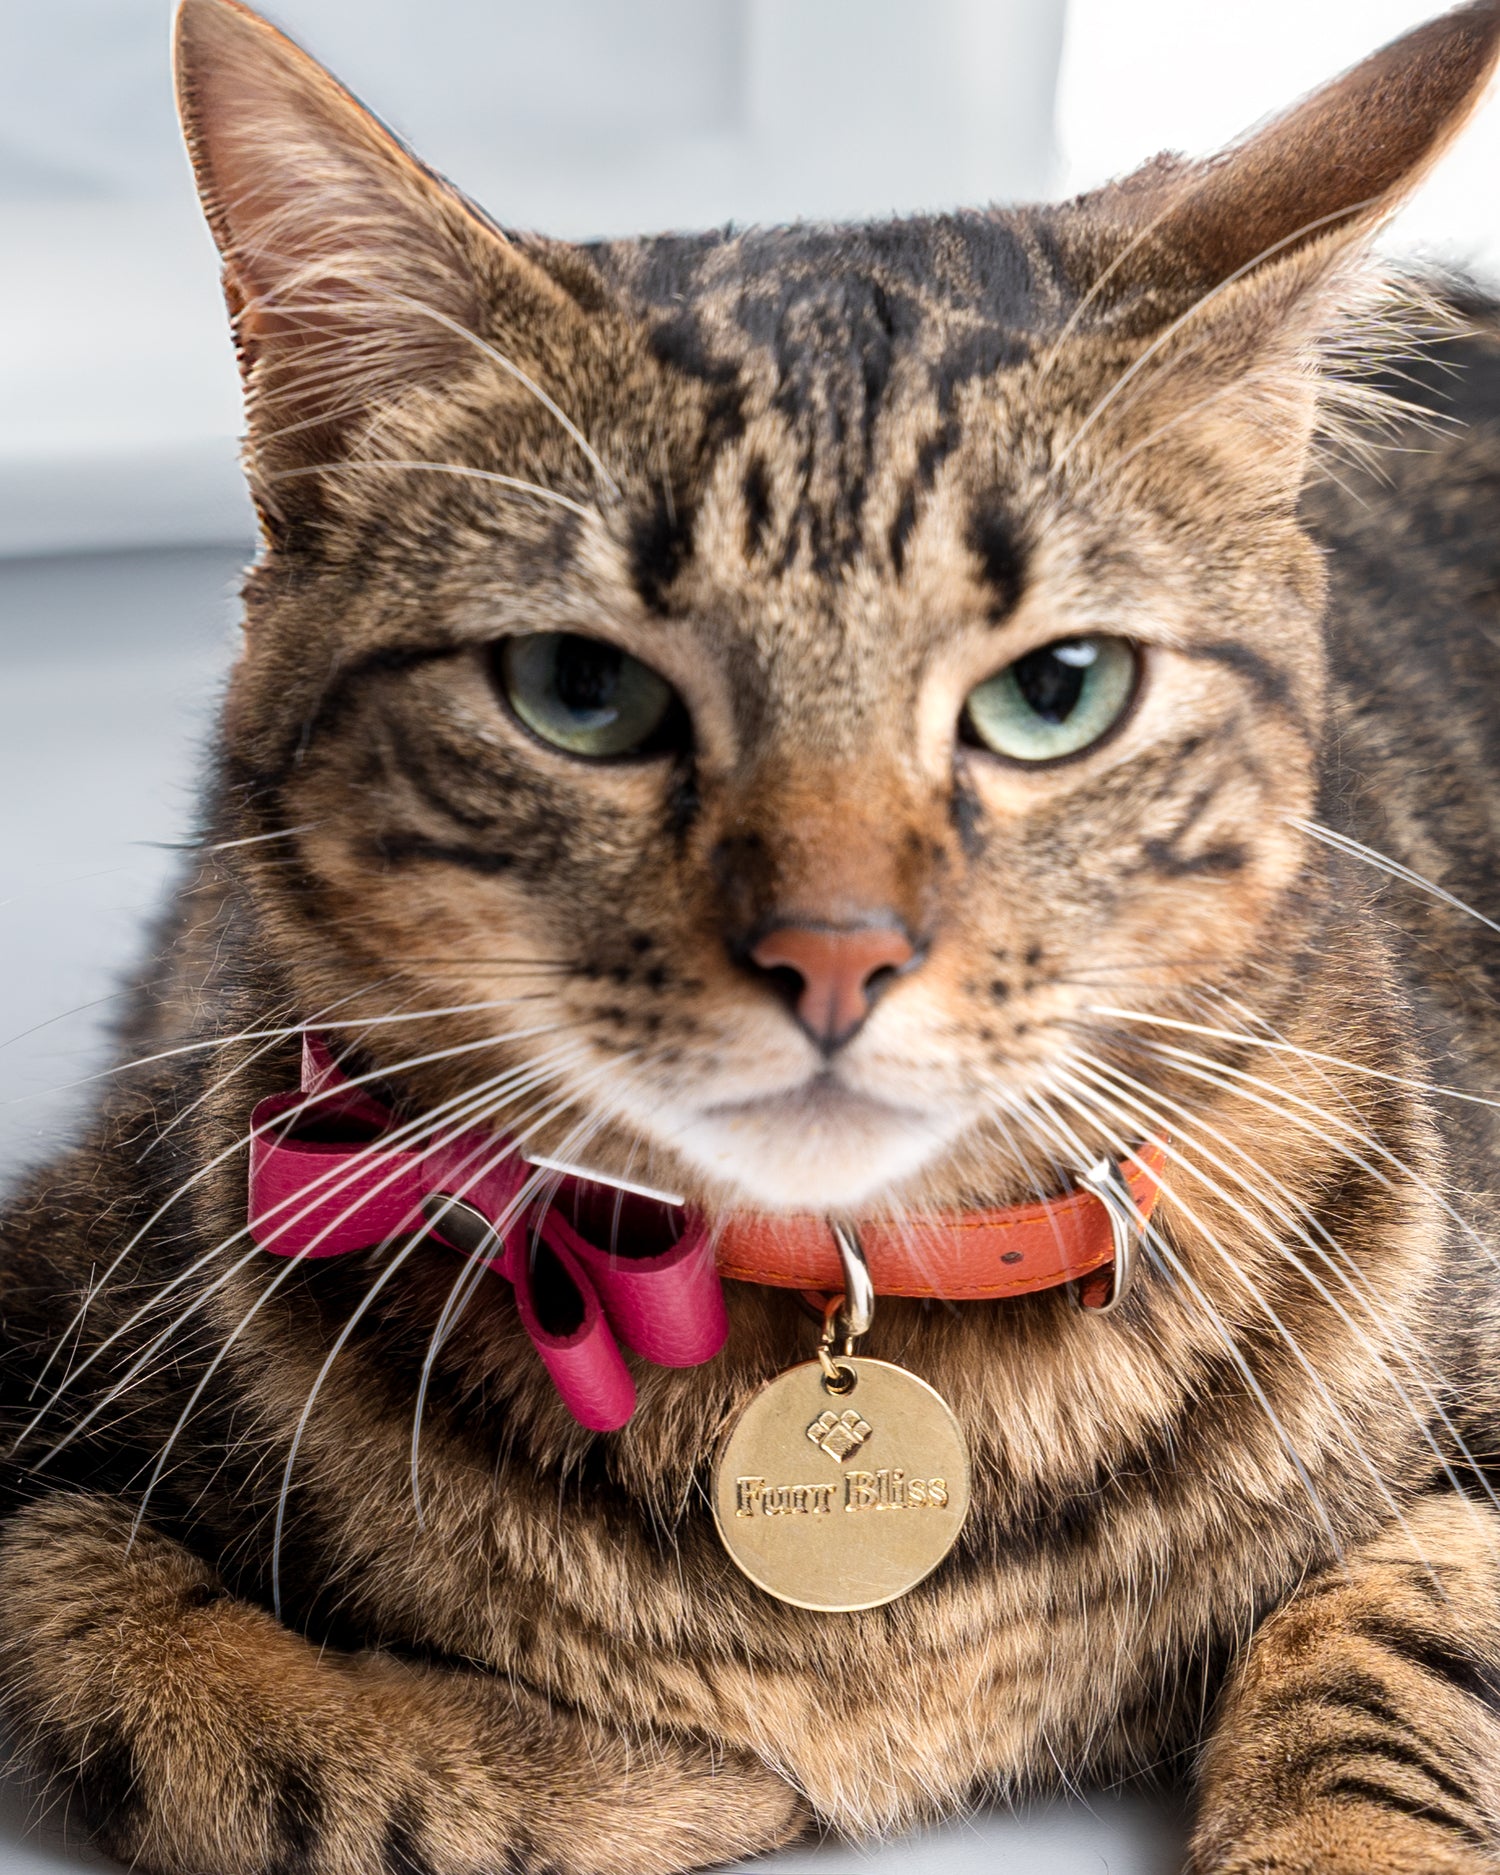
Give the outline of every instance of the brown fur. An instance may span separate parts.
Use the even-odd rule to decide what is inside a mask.
[[[574,248],[502,234],[401,150],[309,61],[231,0],[186,0],[179,41],[184,118],[225,267],[252,413],[246,462],[265,529],[202,840],[96,1124],[18,1195],[4,1225],[5,1415],[17,1438],[13,1512],[0,1544],[6,1713],[25,1760],[118,1853],[159,1871],[672,1871],[770,1846],[817,1818],[857,1834],[897,1828],[975,1798],[1204,1757],[1197,1870],[1481,1870],[1496,1862],[1500,1615],[1490,1498],[1499,1348],[1487,1238],[1500,1170],[1492,1111],[1430,1090],[1494,1088],[1493,945],[1484,927],[1305,830],[1326,822],[1482,906],[1500,829],[1500,756],[1487,721],[1500,572],[1491,539],[1500,450],[1500,327],[1483,304],[1461,349],[1471,430],[1301,493],[1319,433],[1363,419],[1382,384],[1333,375],[1340,345],[1383,304],[1366,239],[1456,130],[1493,63],[1500,7],[1486,0],[1421,30],[1212,166],[1165,163],[1065,208]],[[1058,1294],[953,1309],[882,1300],[866,1350],[905,1362],[953,1401],[975,1452],[971,1524],[945,1567],[889,1609],[828,1619],[772,1603],[728,1565],[704,1509],[707,1456],[741,1402],[809,1343],[790,1297],[732,1284],[730,1345],[703,1370],[640,1369],[637,1417],[608,1439],[580,1431],[543,1378],[501,1283],[473,1286],[431,1369],[412,1493],[413,1417],[429,1347],[462,1272],[431,1242],[296,1267],[246,1247],[243,1142],[250,1107],[294,1080],[300,1024],[323,1023],[414,1119],[511,1072],[478,1117],[690,1193],[702,1205],[898,1213],[1055,1190],[1082,1155],[1172,1133],[1158,1257],[1122,1312],[1093,1321]],[[660,670],[692,714],[689,754],[588,766],[539,744],[503,712],[487,671],[496,638],[542,628],[608,638]],[[1143,688],[1118,730],[1067,763],[1028,770],[955,742],[964,696],[1024,651],[1096,630],[1143,646]],[[904,925],[921,956],[828,1068],[745,957],[753,934],[786,917]]]

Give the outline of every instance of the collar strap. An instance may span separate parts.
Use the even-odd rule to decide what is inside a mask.
[[[859,1222],[859,1239],[876,1294],[958,1301],[1003,1299],[1107,1274],[1115,1259],[1114,1231],[1104,1202],[1082,1189],[1031,1204],[942,1214],[929,1219],[901,1223]],[[826,1220],[820,1217],[737,1214],[722,1221],[715,1242],[720,1274],[736,1280],[827,1292],[842,1288],[841,1261]],[[1123,1181],[1143,1223],[1150,1220],[1165,1159],[1164,1145],[1151,1140],[1122,1169]]]
[[[636,1392],[620,1344],[659,1366],[697,1366],[717,1353],[729,1331],[719,1278],[831,1293],[843,1288],[842,1261],[824,1217],[734,1214],[710,1224],[700,1213],[587,1176],[537,1171],[505,1136],[473,1130],[435,1142],[408,1135],[385,1105],[346,1079],[323,1036],[304,1033],[301,1090],[260,1101],[251,1117],[248,1228],[256,1244],[273,1254],[297,1260],[349,1253],[418,1233],[435,1236],[513,1283],[521,1322],[574,1418],[594,1430],[616,1430],[632,1417]],[[1116,1224],[1102,1199],[1077,1189],[1057,1198],[1011,1207],[944,1214],[907,1224],[860,1221],[859,1236],[876,1294],[960,1301],[1006,1298],[1075,1282],[1084,1307],[1107,1308],[1114,1298]],[[1151,1140],[1119,1169],[1142,1229],[1156,1202],[1166,1145]]]

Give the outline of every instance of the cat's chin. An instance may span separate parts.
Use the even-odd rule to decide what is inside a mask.
[[[673,1149],[732,1203],[770,1211],[797,1212],[851,1209],[882,1199],[931,1162],[963,1128],[956,1116],[894,1106],[822,1081],[781,1095],[709,1108],[674,1131]]]

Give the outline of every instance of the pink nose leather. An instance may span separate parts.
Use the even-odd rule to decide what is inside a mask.
[[[905,968],[915,956],[913,946],[901,932],[891,927],[832,928],[789,923],[768,932],[750,951],[751,960],[764,970],[791,969],[802,981],[794,1007],[798,1021],[819,1046],[829,1050],[848,1040],[865,1020],[872,1002],[871,982],[879,973]]]

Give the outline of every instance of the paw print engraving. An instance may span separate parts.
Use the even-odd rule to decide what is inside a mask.
[[[807,1427],[807,1437],[830,1457],[841,1462],[860,1448],[871,1435],[873,1429],[855,1409],[850,1408],[838,1415],[830,1409],[824,1412]]]

